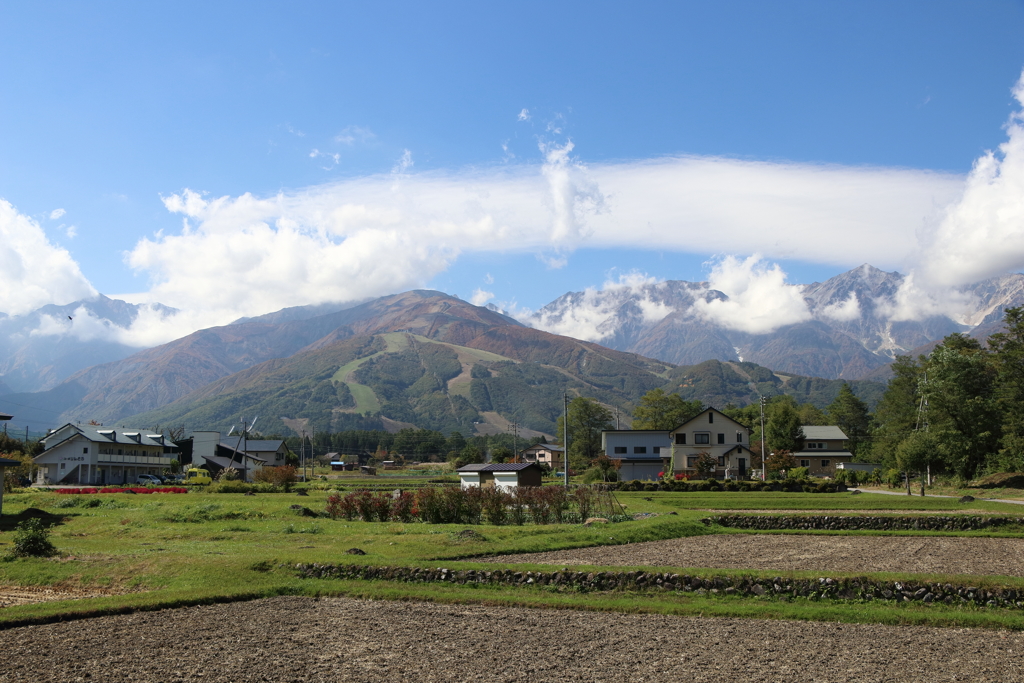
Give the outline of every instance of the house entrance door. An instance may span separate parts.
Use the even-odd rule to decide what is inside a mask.
[[[737,462],[739,474],[739,478],[744,479],[746,476],[747,467],[746,469],[746,458],[738,458]]]

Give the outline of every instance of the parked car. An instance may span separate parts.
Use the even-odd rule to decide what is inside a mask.
[[[137,477],[136,482],[137,484],[146,485],[154,485],[158,486],[163,484],[162,480],[159,476],[150,474],[142,474]]]
[[[212,484],[212,478],[208,470],[200,468],[189,468],[186,473],[184,481],[185,485],[207,485]]]
[[[165,484],[171,484],[182,483],[184,479],[183,475],[179,474],[169,474],[164,477],[163,480]]]

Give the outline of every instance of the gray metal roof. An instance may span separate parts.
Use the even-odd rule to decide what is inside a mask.
[[[158,434],[152,434],[151,430],[132,428],[120,428],[91,425],[78,425],[68,423],[43,438],[44,443],[67,427],[71,427],[90,441],[102,444],[114,443],[123,444],[132,444],[148,446],[165,446],[177,448],[175,443]]]
[[[21,462],[17,460],[4,458],[0,458],[0,467],[4,467],[11,466],[11,467],[18,466],[22,464]]]
[[[534,445],[524,449],[523,448],[524,452],[535,449],[539,449],[548,450],[554,452],[563,452],[564,448],[560,446],[551,444],[536,444]]]
[[[4,421],[13,419],[12,415],[0,412],[0,421]]]
[[[284,442],[281,440],[254,440],[251,439],[242,443],[248,451],[272,452],[276,452]]]
[[[531,463],[493,463],[491,464],[470,464],[458,469],[457,472],[476,472],[485,471],[489,472],[512,471],[521,471],[530,468],[537,468],[538,465]]]
[[[831,426],[802,426],[803,432],[806,439],[815,440],[819,439],[828,440],[846,440],[848,438],[838,426],[833,425]]]

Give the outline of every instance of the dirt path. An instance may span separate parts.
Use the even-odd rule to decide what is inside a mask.
[[[733,683],[808,681],[847,682],[1024,681],[1024,634],[994,631],[637,615],[335,599],[277,598],[267,600],[122,616],[6,630],[0,681],[129,681],[136,683],[278,681],[298,682],[491,681],[523,682],[726,681]]]
[[[1005,538],[840,536],[761,534],[727,534],[692,537],[625,545],[492,557],[485,561],[508,563],[533,563],[563,565],[652,566],[751,569],[934,573],[1024,576],[1024,539]]]

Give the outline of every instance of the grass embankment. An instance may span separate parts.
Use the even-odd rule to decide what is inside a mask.
[[[481,587],[299,579],[292,568],[299,562],[339,563],[348,561],[369,564],[494,570],[498,568],[541,569],[542,565],[507,565],[472,562],[473,555],[520,553],[637,542],[724,532],[701,524],[707,509],[876,511],[881,510],[963,510],[1008,514],[1024,512],[1019,507],[980,501],[964,506],[954,500],[837,494],[735,493],[617,493],[630,512],[677,512],[642,520],[587,528],[572,525],[472,527],[482,538],[463,539],[459,534],[467,526],[412,523],[365,523],[303,517],[289,507],[296,504],[318,511],[324,509],[326,492],[311,492],[308,497],[291,494],[203,494],[103,495],[101,507],[55,507],[65,496],[41,492],[6,496],[5,512],[13,515],[30,506],[66,516],[66,521],[53,529],[52,539],[63,556],[49,559],[25,558],[0,564],[4,583],[11,586],[51,586],[109,590],[107,597],[16,606],[0,610],[0,624],[241,599],[284,594],[352,596],[661,613],[817,619],[864,622],[976,625],[1024,628],[1024,615],[1007,611],[933,605],[856,604],[770,601],[670,593],[557,593],[544,588]],[[675,567],[661,569],[706,576],[742,573],[763,576],[853,576],[831,572],[763,572]],[[1024,579],[972,577],[974,585],[1024,586]],[[0,554],[10,548],[11,533],[0,533]],[[966,532],[941,535],[998,536],[1006,533]],[[951,580],[957,577],[919,576],[923,580]],[[364,556],[346,555],[354,547],[367,552]],[[873,574],[879,578],[901,578],[894,575]]]

